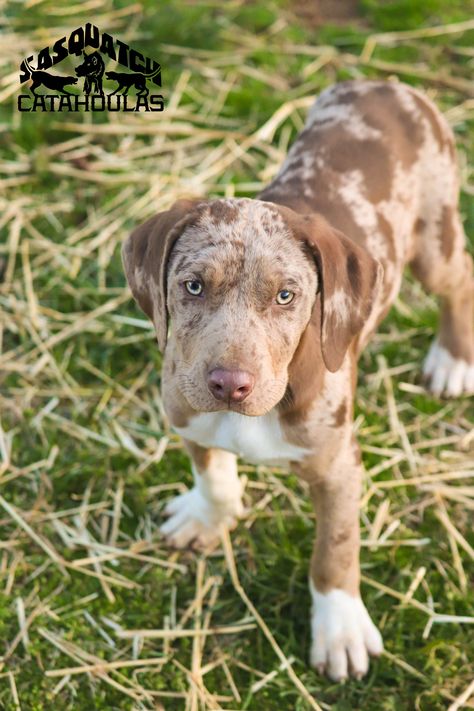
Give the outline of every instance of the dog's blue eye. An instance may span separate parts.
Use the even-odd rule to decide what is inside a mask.
[[[278,304],[282,305],[286,305],[290,303],[293,299],[295,295],[294,293],[286,289],[284,289],[279,291],[276,297],[276,300]]]
[[[198,280],[190,280],[185,282],[185,285],[187,292],[194,296],[200,296],[203,290],[203,286],[202,283]]]

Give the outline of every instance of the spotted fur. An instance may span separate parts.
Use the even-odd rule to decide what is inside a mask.
[[[124,266],[134,297],[155,325],[159,346],[164,353],[162,392],[164,405],[172,425],[181,433],[193,461],[195,487],[171,503],[162,530],[174,546],[207,545],[217,536],[221,523],[232,527],[243,512],[242,493],[236,471],[236,454],[254,461],[291,466],[309,485],[319,526],[311,564],[313,665],[338,681],[350,672],[359,677],[367,672],[369,654],[380,654],[383,644],[359,596],[359,500],[363,473],[359,448],[351,429],[357,357],[397,295],[406,264],[426,287],[443,299],[439,333],[424,369],[429,384],[436,394],[459,395],[474,391],[474,282],[458,208],[459,183],[453,136],[443,116],[425,95],[402,83],[360,80],[334,85],[319,96],[277,176],[256,199],[183,200],[136,229],[123,247]],[[206,381],[212,369],[238,369],[252,374],[254,387],[241,402],[216,400]],[[294,292],[294,299],[286,306],[277,305],[276,295],[281,288]],[[189,295],[184,282],[195,279],[203,284],[202,296]]]

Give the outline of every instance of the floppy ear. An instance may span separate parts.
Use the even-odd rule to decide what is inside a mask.
[[[134,230],[122,246],[122,260],[126,277],[135,300],[144,312],[154,323],[160,350],[164,352],[167,340],[168,322],[168,314],[166,300],[166,290],[167,264],[172,247],[187,225],[197,218],[197,206],[205,201],[198,199],[183,199],[177,201],[169,210],[159,213]]]
[[[312,321],[321,325],[321,345],[324,362],[329,371],[336,372],[341,366],[346,352],[354,337],[360,332],[370,315],[382,278],[383,270],[379,262],[372,257],[365,249],[346,237],[343,233],[331,227],[322,216],[316,214],[302,216],[303,231],[298,234],[312,254],[317,266],[320,281],[319,292],[313,311]]]

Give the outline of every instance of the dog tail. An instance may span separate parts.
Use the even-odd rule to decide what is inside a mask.
[[[25,58],[24,62],[27,69],[31,76],[34,71],[37,71],[27,62],[29,61]]]
[[[151,78],[153,77],[160,72],[161,72],[161,65],[158,65],[157,69],[156,69],[151,73],[145,74],[143,75],[147,78]]]
[[[37,71],[29,64],[27,59],[25,59],[25,63],[31,75],[34,71]]]

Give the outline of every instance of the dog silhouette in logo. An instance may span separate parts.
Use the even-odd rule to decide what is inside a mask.
[[[83,51],[84,62],[76,67],[75,71],[78,77],[84,76],[84,94],[89,95],[94,87],[95,93],[103,96],[102,80],[105,69],[105,64],[99,52],[96,51],[88,55]]]
[[[71,95],[64,87],[70,84],[77,84],[77,77],[52,75],[43,70],[34,70],[25,58],[25,64],[33,82],[29,89],[33,95],[37,96],[35,89],[42,85],[48,89],[58,91],[67,95]]]
[[[115,94],[121,90],[124,90],[122,95],[127,96],[130,88],[134,86],[137,91],[137,96],[148,96],[149,92],[146,84],[146,80],[155,76],[161,71],[161,67],[159,65],[156,70],[148,74],[138,73],[122,73],[111,71],[106,72],[106,78],[118,82],[117,88],[108,95],[110,96]]]

